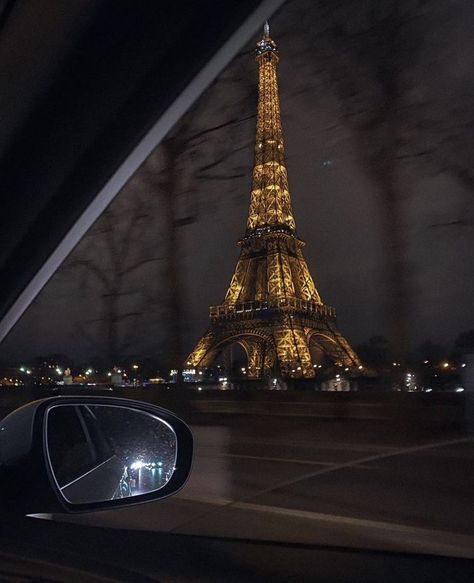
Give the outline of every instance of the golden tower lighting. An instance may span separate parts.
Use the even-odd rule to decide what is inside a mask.
[[[261,378],[275,373],[285,378],[312,378],[315,373],[310,348],[315,344],[337,364],[359,374],[362,367],[360,360],[337,328],[335,309],[323,303],[314,283],[303,255],[304,242],[297,235],[289,190],[281,122],[277,75],[278,52],[266,23],[263,37],[256,45],[256,59],[258,66],[258,102],[253,180],[247,226],[244,238],[239,242],[241,252],[223,304],[210,307],[210,326],[186,360],[185,366],[208,367],[224,348],[234,343],[240,344],[248,357],[247,378]]]

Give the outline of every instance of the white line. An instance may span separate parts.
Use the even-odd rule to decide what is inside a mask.
[[[364,463],[369,463],[376,460],[387,459],[401,455],[405,455],[431,449],[464,443],[474,442],[474,437],[455,439],[406,448],[402,448],[389,453],[381,453],[356,459],[350,462],[343,463],[313,471],[288,480],[283,481],[247,496],[239,502],[230,502],[227,506],[229,509],[238,505],[246,504],[255,499],[263,495],[285,487],[293,485],[304,480],[343,469],[352,467],[356,467]],[[222,505],[206,512],[197,517],[183,523],[176,527],[173,531],[177,531],[189,524],[205,516],[209,517],[213,513],[226,507]]]
[[[231,507],[246,510],[290,516],[305,519],[316,520],[361,527],[378,528],[394,530],[400,532],[414,531],[429,532],[432,530],[395,523],[356,518],[338,515],[289,508],[249,503],[245,503],[235,502]],[[474,542],[474,537],[470,537]]]
[[[338,524],[361,529],[374,529],[388,533],[403,535],[410,535],[415,538],[408,540],[401,538],[399,543],[408,548],[421,545],[427,552],[436,552],[446,553],[450,555],[474,558],[474,536],[466,535],[448,531],[430,529],[396,523],[357,518],[288,508],[238,502],[231,505],[235,508],[248,511],[287,516],[307,520]],[[380,543],[385,538],[382,533]]]
[[[221,454],[220,458],[221,457],[227,457],[239,459],[245,459],[261,461],[279,462],[284,463],[292,464],[315,465],[330,467],[336,466],[339,464],[336,462],[324,462],[312,460],[299,459],[287,458],[269,457],[263,456],[255,456],[239,454]],[[382,469],[374,465],[368,466],[360,464],[355,465],[357,468],[374,470],[375,469]]]
[[[301,464],[312,465],[332,466],[337,465],[336,463],[326,462],[322,462],[310,460],[306,460],[286,458],[282,458],[261,456],[257,456],[236,454],[222,454],[222,457],[226,457],[242,459],[256,460],[276,462]]]
[[[173,500],[181,500],[186,502],[199,503],[207,504],[213,506],[227,506],[233,502],[233,500],[219,496],[215,495],[207,495],[195,494],[191,491],[187,494],[185,490],[184,492],[180,492],[173,496]]]
[[[241,502],[232,502],[216,496],[209,497],[203,496],[197,497],[178,494],[177,498],[185,502],[200,502],[213,507],[213,509],[173,528],[171,532],[193,532],[193,524],[208,514],[225,509],[231,511],[235,509],[249,512],[252,518],[244,519],[248,527],[252,529],[249,519],[257,520],[260,525],[264,523],[261,518],[256,518],[256,513],[267,514],[341,526],[354,530],[351,532],[343,531],[349,535],[351,547],[385,550],[400,550],[474,559],[474,536],[444,530],[432,529],[397,523],[367,519],[288,508]],[[297,542],[305,542],[309,544],[327,544],[327,533],[322,533],[318,539],[318,529],[312,529],[309,535],[297,536]],[[242,517],[229,515],[229,520],[238,525]],[[284,540],[294,543],[292,531]],[[245,532],[239,531],[235,536],[252,537]],[[210,535],[220,536],[219,527]],[[282,533],[276,537],[282,541],[286,534]],[[268,531],[271,539],[276,533]],[[212,531],[212,521],[209,521],[209,526]],[[259,533],[258,538],[266,536]],[[343,539],[340,544],[345,544]]]
[[[62,486],[57,485],[61,491],[61,493],[63,493],[62,491],[70,486],[79,480],[80,480],[99,468],[111,460],[118,457],[114,454],[99,464],[95,466],[83,474],[74,479],[66,484]],[[51,467],[52,469],[52,465],[51,463]],[[53,469],[53,473],[54,475],[54,471]]]
[[[303,447],[307,449],[317,449],[362,451],[365,452],[369,452],[374,450],[381,454],[381,451],[392,452],[399,451],[400,447],[385,445],[363,444],[359,444],[340,442],[335,443],[315,441],[310,443],[306,440],[296,441],[267,440],[263,441],[258,441],[259,446],[271,445],[271,446],[275,445],[283,447]],[[251,440],[240,440],[234,442],[234,444],[255,446],[256,442]]]
[[[368,456],[347,462],[324,468],[281,482],[265,489],[247,498],[247,500],[252,499],[271,492],[317,476],[352,467],[378,460],[387,459],[393,457],[415,453],[422,451],[444,446],[455,445],[462,443],[474,442],[474,437],[463,438],[445,441],[404,448],[388,453],[381,453]]]

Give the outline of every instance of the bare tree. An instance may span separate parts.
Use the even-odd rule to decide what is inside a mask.
[[[410,172],[419,176],[421,167],[433,174],[444,174],[453,178],[467,194],[458,196],[458,208],[455,215],[436,223],[432,227],[469,227],[473,225],[474,151],[472,136],[474,124],[472,98],[474,87],[470,75],[450,74],[451,63],[458,62],[467,70],[472,70],[472,58],[460,55],[463,46],[457,47],[457,31],[464,14],[470,14],[467,3],[455,2],[448,4],[434,0],[369,0],[363,3],[353,0],[320,0],[316,2],[292,2],[293,17],[303,11],[316,25],[300,32],[300,51],[304,58],[302,66],[311,67],[314,75],[309,85],[314,95],[315,76],[329,85],[337,96],[341,113],[340,123],[350,128],[361,163],[377,187],[385,260],[384,264],[390,344],[393,358],[403,363],[407,355],[410,324],[410,308],[414,289],[411,284],[411,269],[407,259],[406,222],[406,203],[412,194],[402,182]],[[443,66],[443,75],[444,83],[440,83],[439,71]]]
[[[411,108],[410,125],[407,132],[407,147],[401,157],[415,162],[432,174],[444,174],[450,177],[461,186],[465,196],[459,197],[455,216],[448,217],[429,226],[433,228],[458,227],[472,227],[474,223],[474,147],[472,136],[474,129],[474,113],[472,103],[473,87],[471,91],[464,90],[454,92],[448,97],[432,92],[421,94],[416,108]]]
[[[149,228],[152,215],[148,197],[139,195],[137,180],[129,188],[132,194],[125,208],[121,205],[111,205],[103,214],[60,271],[67,276],[72,270],[78,273],[79,286],[83,286],[99,299],[98,313],[92,318],[84,318],[79,325],[79,333],[89,341],[91,346],[104,345],[107,360],[110,365],[118,362],[127,352],[135,339],[133,333],[137,319],[151,312],[152,301],[147,288],[142,285],[142,277],[147,272],[147,267],[162,260],[161,249],[150,244],[150,240],[143,237],[143,233]]]
[[[196,221],[204,209],[212,209],[213,205],[207,192],[200,188],[211,181],[227,181],[230,185],[230,191],[234,181],[244,176],[246,170],[239,165],[237,154],[249,147],[250,142],[246,136],[245,127],[254,117],[251,98],[254,90],[250,82],[245,83],[245,73],[242,69],[238,58],[231,71],[225,73],[180,122],[139,171],[140,176],[150,190],[159,196],[163,218],[163,231],[165,266],[165,310],[168,332],[166,336],[165,363],[175,368],[180,372],[185,355],[183,351],[183,305],[185,300],[180,279],[180,229]],[[238,98],[229,104],[229,83],[240,88],[232,94]],[[227,115],[232,105],[232,116]]]
[[[61,269],[63,276],[75,271],[80,286],[95,297],[99,313],[78,323],[77,328],[92,347],[104,346],[109,364],[116,362],[126,354],[135,343],[139,319],[149,317],[151,312],[159,315],[160,339],[156,333],[155,353],[161,353],[161,364],[165,367],[179,368],[184,357],[182,340],[183,322],[183,292],[180,280],[180,229],[196,221],[199,215],[213,207],[212,201],[201,185],[213,181],[229,180],[229,192],[236,180],[244,175],[244,171],[235,160],[236,154],[249,146],[246,130],[254,115],[250,98],[254,89],[253,79],[246,79],[246,61],[240,55],[229,70],[216,81],[145,162],[128,184],[103,214]],[[162,261],[153,273],[158,282],[149,281],[150,265]],[[235,91],[227,91],[230,84]]]
[[[406,107],[407,71],[419,48],[420,38],[418,28],[423,16],[423,1],[407,2],[396,0],[370,0],[362,4],[354,0],[334,2],[322,0],[306,5],[312,19],[319,26],[306,31],[305,44],[310,47],[314,62],[314,72],[327,80],[339,99],[342,123],[351,128],[361,162],[377,187],[385,257],[384,265],[391,350],[394,359],[405,362],[408,345],[409,310],[410,289],[403,230],[405,193],[400,184],[400,154],[404,144],[403,118]]]

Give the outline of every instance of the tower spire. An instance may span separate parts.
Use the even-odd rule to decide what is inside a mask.
[[[270,36],[270,29],[268,21],[265,21],[264,26],[264,38],[269,38]]]
[[[254,165],[251,197],[246,235],[254,234],[257,229],[283,229],[296,236],[296,226],[293,214],[288,185],[288,181],[284,150],[278,90],[277,65],[279,58],[276,44],[269,35],[269,26],[267,21],[264,27],[264,37],[256,44],[256,59],[258,66],[258,101]]]

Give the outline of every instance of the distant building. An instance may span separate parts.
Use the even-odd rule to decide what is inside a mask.
[[[357,385],[349,380],[340,375],[336,375],[333,379],[326,380],[321,383],[321,390],[324,391],[340,391],[338,392],[354,390]]]

